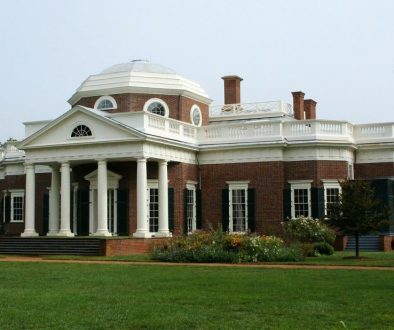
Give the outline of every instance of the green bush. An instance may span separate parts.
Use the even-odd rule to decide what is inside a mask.
[[[288,240],[303,243],[312,243],[325,242],[331,245],[335,240],[335,232],[324,223],[317,219],[302,217],[286,220],[283,224],[284,233]]]
[[[295,247],[290,248],[285,246],[282,239],[272,236],[262,236],[224,233],[222,230],[214,230],[206,232],[202,230],[186,237],[176,237],[154,247],[152,251],[152,258],[156,260],[179,262],[250,262],[273,261],[297,261],[302,259],[302,254],[299,248]]]
[[[329,244],[325,242],[317,242],[319,243],[315,243],[314,246],[315,251],[322,255],[333,255],[334,253],[334,248]]]

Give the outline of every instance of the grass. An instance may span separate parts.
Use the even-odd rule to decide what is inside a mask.
[[[25,263],[1,262],[0,267],[0,329],[240,329],[344,329],[343,323],[348,329],[392,329],[394,316],[392,312],[394,285],[394,272],[387,271],[321,270],[284,270],[249,268],[235,268],[143,265],[131,264],[114,265]]]
[[[291,263],[292,262],[275,262],[275,264],[295,264],[318,265],[332,265],[355,266],[371,266],[390,267],[394,267],[394,252],[362,252],[360,255],[366,259],[351,259],[347,258],[354,255],[354,252],[337,252],[331,256],[323,256],[306,258],[304,261]],[[146,262],[152,260],[149,254],[133,254],[135,255],[105,257],[105,256],[96,257],[76,256],[48,256],[44,258],[47,259],[74,260],[92,260],[115,261],[124,261],[135,262],[142,261]]]

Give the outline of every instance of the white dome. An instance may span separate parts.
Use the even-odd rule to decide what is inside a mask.
[[[145,72],[150,73],[171,74],[176,74],[176,72],[170,68],[166,67],[162,65],[150,62],[146,60],[134,60],[130,62],[117,64],[109,67],[101,72],[101,74],[115,73],[122,72]]]
[[[137,93],[160,94],[170,95],[179,94],[185,95],[199,101],[210,103],[211,101],[206,93],[199,84],[183,77],[177,74],[174,70],[159,64],[151,63],[145,60],[135,60],[130,62],[113,65],[102,71],[101,73],[89,76],[80,86],[69,100],[69,103],[73,105],[82,97],[97,96],[126,93]]]

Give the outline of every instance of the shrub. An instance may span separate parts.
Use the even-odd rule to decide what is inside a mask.
[[[207,232],[199,231],[187,237],[177,237],[169,239],[168,241],[154,247],[152,251],[152,258],[157,260],[179,262],[249,262],[272,261],[296,261],[302,259],[302,254],[299,248],[294,247],[290,248],[285,246],[282,239],[272,236],[243,235],[239,234],[230,234],[222,232],[222,230],[212,230]]]
[[[300,218],[291,219],[284,221],[283,226],[284,232],[287,238],[291,241],[296,241],[302,243],[310,243],[325,242],[329,244],[333,244],[335,237],[335,232],[324,223],[317,219],[302,217],[298,217]]]
[[[315,252],[316,250],[319,254],[326,255],[333,255],[334,253],[334,248],[329,244],[325,242],[317,242],[319,243],[315,243],[314,246]]]

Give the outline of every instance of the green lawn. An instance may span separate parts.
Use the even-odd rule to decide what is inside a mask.
[[[301,262],[296,262],[292,263],[288,262],[284,262],[281,264],[296,264],[319,265],[326,265],[371,266],[377,266],[394,267],[394,252],[362,252],[360,256],[366,259],[349,259],[348,257],[354,256],[354,252],[336,252],[334,255],[330,256],[310,257]],[[44,257],[47,259],[80,260],[91,260],[124,261],[136,262],[141,261],[152,261],[148,254],[140,254],[138,255],[117,256],[107,257],[95,257],[73,256],[50,256]]]
[[[387,271],[317,270],[284,270],[249,268],[236,268],[141,265],[134,264],[114,265],[26,263],[0,262],[0,329],[344,329],[343,323],[348,329],[392,329],[394,325],[393,301],[394,297],[394,272]]]

